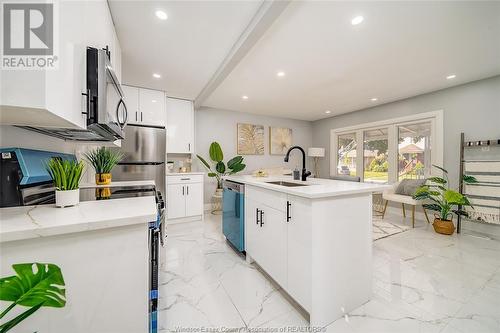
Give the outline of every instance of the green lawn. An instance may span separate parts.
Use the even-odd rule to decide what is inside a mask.
[[[388,172],[380,172],[368,171],[364,171],[364,181],[388,181]]]

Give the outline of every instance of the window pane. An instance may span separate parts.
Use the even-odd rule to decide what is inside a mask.
[[[431,128],[431,122],[420,123],[407,125],[400,125],[398,128],[399,145],[398,146],[398,179],[423,179],[430,173],[431,165],[431,156],[430,152],[431,148],[430,144]]]
[[[388,162],[387,158],[388,154],[388,128],[381,128],[379,129],[364,131],[364,154],[363,158],[364,172],[364,181],[367,182],[388,183]]]
[[[339,135],[338,140],[337,171],[337,175],[347,175],[356,176],[356,148],[357,144],[356,139],[356,133],[351,133],[349,134]]]

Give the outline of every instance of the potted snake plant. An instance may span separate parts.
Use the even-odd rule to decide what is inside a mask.
[[[84,167],[84,163],[71,160],[62,160],[58,158],[53,158],[48,161],[47,166],[48,172],[52,178],[55,188],[56,186],[55,197],[55,203],[57,207],[64,207],[77,205],[79,202],[79,186],[81,178],[83,174]]]
[[[448,235],[454,234],[455,228],[452,220],[453,214],[467,216],[468,214],[462,207],[473,207],[466,195],[462,194],[457,191],[450,188],[448,176],[448,171],[441,167],[432,165],[443,172],[444,177],[429,177],[426,184],[418,188],[412,198],[418,200],[424,200],[428,203],[423,204],[423,208],[436,212],[433,224],[434,230],[438,233]],[[478,183],[475,177],[464,175],[462,181],[466,184]]]
[[[95,180],[97,185],[107,185],[111,183],[112,177],[111,170],[122,160],[124,156],[122,152],[114,150],[105,147],[101,147],[84,154],[86,159],[93,167],[96,173]]]

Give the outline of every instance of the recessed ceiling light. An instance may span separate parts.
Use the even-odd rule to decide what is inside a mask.
[[[364,18],[363,16],[358,16],[354,17],[351,21],[352,26],[353,25],[357,25],[363,22]]]
[[[452,79],[456,78],[456,75],[454,74],[450,74],[452,75],[449,75],[445,78],[449,80]]]
[[[161,78],[161,75],[157,73],[153,73],[152,75],[153,77],[158,79]]]
[[[327,110],[326,109],[325,114],[329,114],[332,112],[329,110]]]
[[[376,97],[370,99],[372,100],[370,101],[374,102],[378,100],[378,98],[374,98]]]
[[[167,13],[161,10],[157,10],[155,13],[155,14],[159,19],[163,20],[167,20],[168,16]]]
[[[249,97],[245,95],[244,96],[243,94],[242,99],[247,100]]]
[[[152,100],[152,103],[156,103],[157,101],[156,100]]]
[[[275,74],[279,77],[284,77],[285,76],[285,72],[281,71],[280,71]]]

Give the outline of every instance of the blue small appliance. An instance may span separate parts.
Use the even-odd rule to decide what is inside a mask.
[[[244,218],[245,214],[244,205],[244,184],[231,181],[224,181],[223,186],[223,208],[222,223],[223,233],[228,241],[240,252],[245,251],[244,236]]]
[[[75,155],[56,152],[44,151],[20,148],[0,148],[0,207],[7,207],[27,205],[28,203],[27,196],[23,193],[23,189],[53,182],[49,174],[46,167],[46,162],[54,157],[64,160],[76,160]],[[29,204],[39,204],[44,203],[36,200],[42,198],[30,198]],[[54,189],[47,189],[52,192]]]

